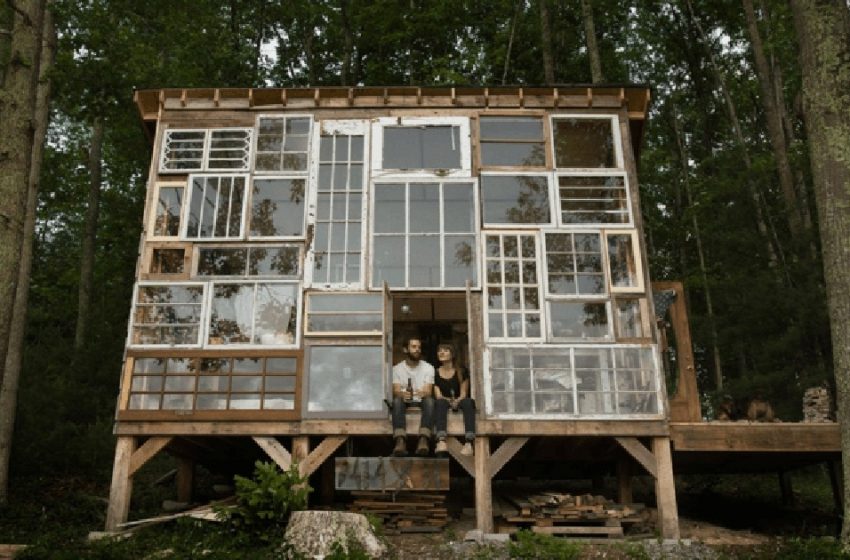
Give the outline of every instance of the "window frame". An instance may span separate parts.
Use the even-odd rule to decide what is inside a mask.
[[[547,342],[558,343],[613,343],[616,341],[615,329],[611,299],[605,299],[573,298],[568,299],[564,298],[546,298],[545,302],[546,312],[545,338]],[[573,337],[555,336],[552,330],[552,326],[553,314],[551,310],[551,305],[554,304],[597,304],[605,306],[607,322],[607,333],[601,337]]]
[[[148,349],[201,348],[204,335],[204,326],[207,321],[207,313],[208,307],[206,303],[209,291],[209,283],[200,281],[163,281],[141,280],[134,283],[132,304],[130,313],[128,333],[125,346],[129,349]],[[195,344],[133,344],[133,338],[134,330],[136,326],[135,316],[138,302],[139,289],[147,286],[175,286],[198,287],[202,288],[198,329],[198,339]]]
[[[269,174],[267,175],[251,175],[250,180],[246,185],[246,202],[244,210],[243,223],[243,239],[259,242],[272,241],[302,241],[306,238],[307,232],[307,219],[309,195],[309,180],[307,176],[303,175],[291,175]],[[262,181],[285,180],[304,180],[304,191],[302,203],[301,222],[301,235],[282,235],[266,236],[252,235],[251,231],[253,216],[254,190],[254,185],[257,180]]]
[[[611,303],[611,309],[614,320],[614,336],[617,342],[628,343],[645,344],[653,341],[653,337],[652,326],[650,320],[650,314],[648,300],[645,294],[629,294],[612,298]],[[620,321],[617,306],[618,302],[623,300],[636,300],[639,306],[641,315],[641,326],[645,334],[643,337],[626,337],[620,335]]]
[[[180,240],[193,243],[220,243],[230,241],[243,241],[246,237],[246,232],[247,210],[251,204],[250,194],[251,174],[194,173],[189,175],[186,187],[189,191],[183,202],[184,213],[181,219],[181,225]],[[189,223],[189,216],[191,212],[191,199],[193,192],[193,182],[196,177],[201,178],[207,178],[211,177],[236,179],[239,178],[244,178],[244,188],[242,210],[240,218],[240,230],[238,236],[215,237],[189,237],[188,233]]]
[[[307,216],[307,224],[304,228],[310,228],[310,243],[306,250],[304,262],[304,271],[305,287],[317,290],[364,290],[368,284],[368,273],[366,268],[370,266],[369,239],[371,190],[371,158],[369,154],[372,127],[369,121],[356,119],[329,119],[315,122],[319,132],[312,134],[310,147],[311,153],[319,155],[310,160],[310,179],[308,183]],[[320,149],[321,145],[321,137],[326,134],[330,135],[363,136],[363,170],[361,194],[360,231],[360,274],[357,282],[317,282],[314,277],[314,269],[316,258],[315,233],[318,224],[319,168],[322,162]],[[351,223],[347,216],[344,222],[329,219],[328,223]],[[346,193],[352,192],[346,189]]]
[[[611,229],[603,228],[605,261],[607,265],[608,287],[610,295],[619,294],[629,294],[633,295],[642,294],[645,292],[641,247],[638,238],[636,229]],[[618,287],[614,286],[611,270],[611,264],[609,252],[608,239],[609,235],[629,235],[631,240],[635,269],[636,286],[632,286]]]
[[[631,193],[631,189],[628,172],[621,170],[615,170],[607,172],[596,170],[578,171],[571,169],[567,171],[559,169],[554,172],[553,188],[556,199],[555,203],[556,211],[556,222],[559,228],[587,228],[594,229],[617,228],[635,228],[635,224]],[[627,222],[601,222],[579,223],[565,222],[563,218],[563,212],[561,208],[560,177],[613,177],[611,176],[622,177],[626,202]]]
[[[162,140],[158,160],[158,173],[162,175],[181,175],[205,173],[210,174],[237,174],[250,172],[253,159],[253,150],[255,143],[254,127],[222,127],[200,128],[179,128],[166,126],[162,132]],[[200,168],[168,169],[164,167],[166,149],[168,145],[168,135],[172,132],[203,132],[204,136]],[[245,162],[242,168],[216,168],[209,165],[213,131],[243,131],[248,133]]]
[[[570,300],[607,301],[611,299],[612,295],[610,288],[610,272],[607,255],[607,246],[604,231],[600,229],[588,230],[578,230],[562,228],[556,229],[545,229],[540,232],[543,254],[541,258],[544,273],[543,282],[543,288],[546,300]],[[580,235],[595,234],[599,236],[603,286],[605,292],[598,294],[558,294],[550,292],[549,283],[549,276],[548,255],[548,245],[546,240],[547,234],[561,234]]]
[[[240,243],[224,244],[220,242],[193,246],[191,250],[191,276],[199,280],[209,282],[221,280],[250,280],[254,279],[258,281],[265,280],[278,280],[299,281],[303,276],[303,263],[304,249],[302,243],[292,242],[268,243]],[[200,258],[200,251],[211,249],[245,249],[249,252],[253,249],[272,249],[281,247],[294,247],[298,249],[298,272],[294,275],[261,275],[253,276],[246,274],[241,276],[231,275],[199,274]]]
[[[139,280],[155,280],[167,283],[173,281],[188,280],[193,277],[192,271],[193,255],[193,249],[190,243],[179,241],[165,241],[163,242],[149,242],[144,244],[139,275]],[[152,272],[154,251],[161,249],[180,249],[184,250],[183,264],[184,269],[182,273],[170,273]]]
[[[520,171],[483,171],[480,173],[478,181],[479,185],[480,213],[480,223],[482,229],[496,229],[500,230],[509,229],[530,229],[539,230],[543,228],[554,227],[557,223],[555,217],[556,204],[554,204],[552,172],[546,171],[529,171],[524,169]],[[504,176],[510,177],[523,176],[540,177],[545,179],[547,184],[547,198],[549,210],[549,222],[544,222],[521,223],[499,222],[486,222],[484,207],[485,202],[484,189],[485,177],[496,177]]]
[[[254,132],[254,138],[252,146],[253,154],[249,163],[249,169],[252,174],[260,177],[271,176],[288,176],[306,177],[310,174],[312,165],[313,143],[314,132],[316,123],[314,115],[307,113],[261,113],[256,115],[253,128]],[[302,118],[309,118],[310,126],[307,137],[306,162],[305,170],[261,170],[256,168],[256,160],[259,153],[258,146],[260,132],[260,119],[272,118],[284,121],[284,126],[287,119]]]
[[[476,129],[475,155],[478,166],[479,172],[514,171],[518,170],[542,172],[551,172],[554,167],[553,143],[548,140],[552,137],[551,120],[546,112],[521,112],[511,111],[503,112],[480,112],[476,118]],[[544,155],[544,163],[540,166],[485,165],[483,161],[483,145],[487,142],[481,132],[481,120],[487,118],[516,118],[518,117],[536,118],[541,121],[542,129],[542,137],[540,141],[543,145]],[[538,142],[526,141],[516,141],[513,143],[527,143],[532,144]]]
[[[337,292],[319,291],[304,292],[304,314],[303,329],[305,337],[331,338],[336,337],[380,337],[387,329],[385,308],[384,310],[385,301],[380,292],[372,291],[343,291]],[[326,331],[309,331],[309,317],[314,314],[323,315],[381,315],[381,331],[348,331],[344,330]],[[381,301],[381,307],[379,311],[371,312],[343,312],[311,311],[310,306],[311,300],[315,297],[321,297],[330,295],[347,296],[355,297],[360,296],[378,297]]]
[[[432,178],[463,177],[472,177],[472,160],[470,126],[470,121],[469,117],[442,116],[438,117],[418,116],[406,116],[402,117],[380,117],[372,121],[371,179],[382,179],[388,176],[401,176],[409,178],[424,177]],[[441,169],[435,168],[405,169],[383,168],[384,127],[397,127],[459,126],[460,156],[460,169]]]
[[[405,241],[405,258],[404,262],[405,278],[405,286],[390,286],[391,291],[465,291],[465,286],[445,286],[444,240],[446,236],[465,235],[472,237],[472,246],[480,249],[481,238],[480,217],[480,204],[476,178],[448,177],[388,177],[370,180],[369,204],[368,285],[370,290],[381,289],[383,282],[379,285],[374,285],[373,270],[375,253],[374,244],[376,236],[374,231],[375,217],[375,200],[376,186],[384,184],[402,184],[405,188],[405,231],[398,233],[380,233],[377,237],[395,236],[402,235]],[[410,185],[436,183],[440,191],[439,195],[440,223],[439,232],[427,235],[439,238],[441,286],[411,286],[409,266],[410,228],[410,216],[409,191]],[[467,184],[471,186],[472,198],[472,232],[446,232],[444,228],[445,218],[445,210],[443,186],[447,184]],[[476,282],[471,284],[471,289],[478,289],[482,286],[481,269],[482,256],[476,252],[475,259],[470,268],[476,275]]]
[[[186,200],[188,180],[173,180],[153,181],[153,193],[149,215],[147,221],[146,240],[151,241],[174,241],[180,239],[183,230],[184,210],[186,206]],[[183,194],[178,215],[179,224],[177,234],[172,236],[168,235],[155,235],[156,223],[158,214],[159,200],[160,192],[162,188],[183,188]]]
[[[622,141],[619,125],[619,115],[615,113],[606,112],[604,113],[553,113],[549,114],[549,119],[552,155],[552,166],[558,171],[566,170],[573,171],[618,171],[625,172]],[[605,120],[609,121],[611,125],[613,146],[614,150],[615,167],[606,167],[602,168],[598,167],[587,168],[575,167],[562,167],[558,166],[557,158],[556,139],[556,130],[555,121],[560,119]]]

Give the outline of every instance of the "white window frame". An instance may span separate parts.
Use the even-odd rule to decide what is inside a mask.
[[[339,292],[315,291],[304,293],[304,310],[305,318],[303,326],[304,336],[309,337],[325,338],[332,337],[372,337],[381,336],[389,327],[385,324],[386,314],[384,307],[385,302],[382,294],[374,291],[370,292],[362,291],[355,292],[351,291]],[[347,331],[343,330],[325,331],[309,331],[309,316],[314,315],[375,315],[380,314],[382,327],[380,331]],[[322,311],[314,311],[310,309],[311,300],[315,297],[320,296],[336,295],[353,297],[360,296],[374,297],[380,299],[381,305],[379,311],[338,311],[334,312]]]
[[[251,202],[250,197],[250,176],[245,174],[201,173],[194,173],[189,176],[186,187],[187,192],[183,202],[184,211],[181,221],[181,226],[180,239],[186,241],[202,243],[215,242],[219,243],[227,241],[242,241],[245,239],[246,221],[247,210],[250,206]],[[193,192],[193,182],[195,178],[206,178],[208,177],[214,177],[235,179],[240,177],[244,179],[244,187],[242,212],[240,218],[240,230],[238,236],[218,237],[188,237],[189,215],[191,211],[191,199]]]
[[[244,214],[244,225],[243,236],[252,241],[303,241],[306,236],[308,202],[309,190],[309,179],[304,175],[293,175],[269,174],[267,175],[255,175],[251,176],[250,180],[246,185],[246,204]],[[283,180],[304,180],[304,191],[302,207],[301,226],[301,235],[256,236],[251,234],[251,221],[253,217],[254,182],[258,181]]]
[[[604,250],[607,269],[606,271],[608,288],[611,294],[641,294],[645,292],[644,281],[644,277],[641,254],[641,249],[636,229],[625,229],[621,230],[613,229],[603,229],[604,241]],[[631,239],[632,248],[635,267],[635,275],[637,282],[635,286],[615,287],[613,284],[609,251],[608,240],[609,235],[629,235]]]
[[[479,181],[480,185],[481,215],[481,223],[483,228],[506,229],[539,229],[553,226],[558,223],[555,213],[557,206],[554,202],[554,199],[557,194],[553,192],[553,174],[549,171],[528,171],[519,167],[517,171],[481,171]],[[545,179],[547,184],[547,197],[549,209],[549,222],[520,223],[500,222],[485,222],[484,204],[485,204],[484,186],[485,178],[490,176],[506,176],[510,177],[519,176],[525,176],[540,177]]]
[[[622,140],[619,127],[619,117],[617,114],[603,113],[556,113],[549,115],[551,136],[552,164],[556,170],[585,171],[585,172],[606,170],[607,171],[624,171],[624,162],[622,150]],[[584,168],[558,167],[556,148],[556,130],[555,121],[560,119],[608,120],[611,124],[612,134],[612,141],[614,145],[616,167],[604,168]]]
[[[177,128],[165,127],[162,132],[162,140],[159,154],[158,169],[159,174],[180,174],[184,175],[201,172],[208,172],[212,174],[229,174],[245,172],[249,171],[252,161],[252,149],[255,142],[253,128],[237,127],[191,128]],[[199,167],[179,169],[168,169],[164,167],[166,149],[168,145],[168,135],[173,132],[204,132],[204,137],[201,162]],[[245,163],[242,167],[224,168],[217,168],[209,166],[212,131],[244,131],[248,134],[245,159]]]
[[[248,349],[275,349],[288,350],[299,349],[301,342],[301,332],[303,292],[300,281],[259,279],[255,280],[249,278],[243,279],[236,279],[212,280],[208,281],[209,288],[206,292],[205,305],[207,311],[202,331],[202,346],[207,349],[225,349],[229,350]],[[244,285],[252,283],[255,287],[252,314],[252,329],[251,336],[253,337],[256,321],[256,284],[272,284],[291,285],[295,286],[296,300],[293,304],[296,310],[296,321],[293,334],[293,342],[289,344],[257,344],[251,343],[229,344],[209,344],[210,323],[215,287],[217,285]]]
[[[634,216],[631,197],[631,189],[628,174],[622,170],[602,171],[598,169],[582,171],[571,169],[567,171],[559,169],[554,173],[553,186],[556,215],[556,222],[559,227],[570,228],[587,228],[594,229],[615,228],[619,227],[623,228],[634,227]],[[560,177],[613,177],[611,176],[622,177],[626,201],[627,222],[609,222],[570,223],[563,221],[563,212],[561,208],[560,187]]]
[[[372,178],[382,178],[389,175],[409,177],[437,177],[441,178],[450,177],[471,177],[471,146],[469,117],[382,117],[373,120],[372,127],[372,137],[373,141],[371,162]],[[384,126],[399,127],[459,126],[460,150],[460,169],[384,169],[383,164]]]
[[[610,344],[562,344],[540,345],[507,344],[487,345],[483,354],[484,409],[485,417],[490,418],[512,420],[537,420],[541,421],[560,420],[635,420],[639,419],[656,420],[666,418],[666,405],[657,344]],[[491,354],[494,349],[511,349],[509,348],[537,350],[560,349],[569,351],[569,363],[572,386],[574,413],[529,414],[525,413],[493,413],[493,382],[491,369],[492,359]],[[575,369],[574,350],[579,349],[628,349],[626,348],[650,349],[655,385],[654,392],[659,410],[655,413],[629,414],[583,414],[578,412],[578,388]]]
[[[183,228],[184,209],[186,205],[187,186],[189,182],[185,181],[164,180],[166,181],[154,181],[153,194],[147,224],[147,232],[146,239],[150,241],[172,241],[180,239]],[[179,225],[177,234],[173,236],[159,235],[155,234],[158,212],[160,192],[162,188],[183,188],[183,194],[181,198],[181,204],[178,215]]]
[[[524,343],[543,343],[546,339],[546,323],[545,319],[546,307],[545,293],[541,286],[546,282],[542,277],[543,271],[542,254],[541,250],[543,246],[541,241],[540,234],[536,231],[498,230],[481,231],[479,249],[481,253],[482,301],[482,307],[485,341],[499,344],[514,345]],[[487,300],[489,284],[486,279],[487,269],[486,265],[488,258],[486,252],[487,237],[492,235],[500,236],[530,236],[534,238],[535,246],[535,260],[537,279],[536,285],[538,292],[538,312],[540,320],[540,337],[491,337],[489,330],[489,309]],[[504,310],[502,314],[504,332],[507,333],[506,316],[508,311]],[[519,312],[525,317],[526,311],[524,306]],[[504,290],[505,285],[503,281],[498,286]],[[504,263],[504,255],[498,259]],[[522,268],[518,273],[522,279]],[[519,245],[517,251],[522,251]],[[520,284],[525,287],[524,281]]]
[[[553,299],[599,301],[609,300],[611,296],[610,285],[610,273],[607,255],[607,243],[603,230],[598,229],[590,230],[569,228],[571,229],[543,229],[540,234],[543,253],[541,257],[544,274],[542,281],[546,300]],[[580,235],[595,234],[599,235],[601,262],[604,292],[599,294],[556,294],[550,292],[549,285],[548,250],[546,239],[547,234],[561,234]]]
[[[249,163],[251,172],[258,176],[264,176],[268,175],[289,177],[291,176],[304,177],[309,174],[312,166],[313,143],[313,139],[316,135],[314,132],[316,122],[312,114],[300,113],[285,114],[277,113],[263,113],[257,115],[255,119],[253,145],[252,143],[253,154]],[[309,118],[310,124],[307,141],[306,158],[307,158],[306,165],[304,170],[259,170],[256,166],[256,159],[259,152],[258,147],[260,124],[260,119],[275,119],[284,121],[284,127],[286,119],[294,119],[297,118]]]
[[[318,120],[318,132],[312,134],[310,148],[311,153],[315,155],[310,159],[310,178],[308,183],[307,216],[307,227],[313,227],[313,240],[307,250],[304,266],[305,286],[320,290],[363,290],[367,285],[367,268],[369,264],[368,253],[370,192],[370,166],[371,160],[369,152],[371,135],[371,127],[368,120]],[[322,134],[356,136],[363,135],[363,170],[361,194],[361,203],[360,276],[357,282],[336,283],[332,282],[315,282],[313,270],[316,258],[315,237],[315,229],[318,223],[318,179],[321,162],[320,146]],[[331,222],[349,224],[348,218],[343,222]]]
[[[468,235],[473,237],[473,247],[481,248],[480,215],[480,205],[476,178],[436,178],[432,176],[427,178],[407,176],[402,177],[383,177],[379,180],[372,180],[370,185],[369,206],[368,284],[371,290],[381,289],[380,285],[372,285],[373,281],[372,273],[373,269],[375,235],[373,230],[375,221],[375,186],[383,184],[401,184],[405,186],[405,231],[391,234],[386,233],[378,234],[378,237],[403,235],[405,242],[404,268],[405,272],[405,286],[390,286],[391,291],[464,291],[465,286],[445,287],[444,240],[447,235]],[[411,184],[434,183],[439,185],[439,195],[440,223],[438,232],[427,235],[440,238],[440,286],[410,286],[409,250],[410,238],[410,219],[409,190]],[[445,232],[443,185],[447,184],[470,184],[472,191],[473,219],[471,232]],[[477,290],[482,284],[480,263],[483,262],[480,253],[475,255],[471,269],[476,272],[476,282],[470,286]]]
[[[611,306],[612,314],[615,320],[614,329],[614,336],[617,341],[650,341],[652,338],[651,324],[649,319],[650,315],[648,302],[648,298],[642,294],[629,294],[618,297],[612,299]],[[640,337],[627,337],[621,335],[621,325],[617,308],[617,302],[624,300],[637,300],[641,315],[640,321],[644,336]]]
[[[136,349],[188,348],[201,348],[204,337],[205,325],[207,322],[207,301],[209,290],[207,282],[189,281],[140,281],[134,284],[131,309],[126,347]],[[198,339],[195,344],[133,344],[133,334],[136,327],[135,317],[135,313],[137,309],[139,288],[149,286],[174,286],[201,287],[202,289],[198,330]],[[183,304],[186,305],[195,305],[193,304]]]
[[[211,244],[195,245],[192,249],[191,260],[192,258],[191,273],[193,278],[203,279],[203,281],[216,281],[219,279],[242,279],[250,281],[253,280],[274,279],[299,280],[303,275],[303,245],[299,243],[265,243],[261,244],[249,243],[226,244],[218,243],[209,243]],[[294,275],[262,275],[252,276],[247,274],[243,275],[217,275],[205,274],[201,275],[199,272],[201,250],[230,249],[246,249],[250,252],[253,249],[273,249],[283,247],[293,247],[297,248],[299,253],[298,262],[298,272]]]

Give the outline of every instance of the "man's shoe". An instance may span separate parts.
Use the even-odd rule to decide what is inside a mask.
[[[438,457],[446,457],[448,454],[448,448],[446,443],[444,440],[440,440],[436,443],[435,450],[435,455]]]
[[[421,457],[428,456],[430,452],[430,448],[428,438],[424,436],[420,436],[415,452],[416,455]]]
[[[461,450],[461,455],[468,456],[472,456],[473,454],[473,448],[470,442],[465,442]]]
[[[396,457],[404,457],[408,455],[408,452],[406,446],[406,441],[404,437],[397,437],[395,441],[395,446],[391,454]]]

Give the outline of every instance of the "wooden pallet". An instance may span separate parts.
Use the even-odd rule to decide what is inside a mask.
[[[405,533],[415,533],[438,532],[442,530],[448,522],[448,511],[445,505],[446,495],[441,493],[387,492],[355,491],[351,495],[355,498],[349,507],[350,511],[372,515],[381,519],[386,534]]]

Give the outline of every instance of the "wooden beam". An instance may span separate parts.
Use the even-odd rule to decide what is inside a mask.
[[[645,468],[650,475],[657,478],[658,474],[657,461],[655,456],[638,440],[632,437],[616,437],[615,439],[626,452],[627,452]]]
[[[132,490],[132,477],[130,473],[130,464],[132,455],[136,447],[136,437],[119,437],[116,445],[109,501],[106,517],[105,531],[116,531],[119,525],[127,520]]]
[[[253,436],[253,439],[264,451],[283,471],[288,471],[292,463],[292,457],[288,450],[274,437],[262,436]]]
[[[133,476],[143,465],[165,447],[174,438],[170,437],[151,437],[140,447],[133,453],[130,459],[129,472],[129,476]]]
[[[631,463],[626,457],[622,457],[618,460],[617,467],[618,491],[618,500],[620,504],[630,504],[633,502],[632,479],[632,472]]]
[[[447,437],[446,441],[450,455],[453,457],[470,476],[475,477],[475,466],[473,457],[467,456],[461,454],[462,445],[456,437]]]
[[[685,451],[798,452],[832,452],[839,453],[841,449],[839,427],[837,423],[824,424],[779,422],[769,423],[750,423],[696,422],[694,423],[671,423],[671,439],[677,453]]]
[[[195,463],[192,460],[180,457],[177,457],[176,481],[177,501],[188,503],[192,501]]]
[[[676,295],[669,309],[671,326],[675,335],[678,370],[677,374],[676,393],[669,396],[670,415],[671,421],[700,422],[702,417],[699,391],[697,385],[694,355],[683,286],[681,282],[652,282],[652,291],[665,291],[672,290]]]
[[[668,438],[659,437],[652,439],[652,446],[658,468],[658,473],[655,480],[655,491],[662,538],[678,540],[680,536],[674,478],[670,442]]]
[[[475,440],[475,497],[476,519],[476,528],[484,533],[491,533],[493,529],[492,495],[491,478],[488,467],[490,462],[490,442],[489,437],[478,435]]]
[[[519,450],[529,439],[528,437],[511,437],[502,443],[498,449],[494,452],[490,458],[488,466],[488,473],[491,478],[497,474],[504,466]]]
[[[324,439],[303,461],[299,463],[299,471],[302,476],[309,476],[346,441],[347,436],[329,436]]]

